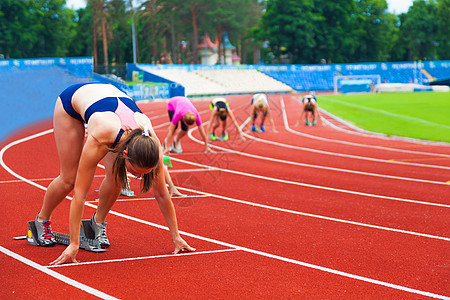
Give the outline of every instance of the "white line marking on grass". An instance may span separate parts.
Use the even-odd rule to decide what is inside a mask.
[[[231,248],[232,249],[213,250],[209,251],[189,252],[184,252],[179,254],[175,254],[157,255],[152,256],[136,257],[119,259],[115,259],[96,261],[73,263],[59,265],[47,266],[47,268],[70,267],[74,266],[98,264],[109,263],[122,262],[142,260],[161,258],[174,258],[174,257],[178,258],[186,256],[190,256],[208,254],[213,254],[227,252],[239,251],[239,249]]]
[[[327,100],[331,100],[332,103],[333,101],[345,106],[355,107],[359,109],[365,110],[389,116],[392,116],[398,119],[403,119],[410,120],[428,125],[445,128],[450,129],[450,126],[445,125],[436,123],[418,118],[414,117],[397,114],[386,111],[356,104],[342,101],[329,97],[327,97]]]
[[[334,124],[327,119],[323,119],[326,123],[328,125],[339,131],[347,133],[352,135],[363,136],[371,138],[375,138],[385,140],[399,140],[405,142],[412,143],[418,145],[429,145],[436,146],[449,147],[450,143],[444,142],[427,140],[423,140],[415,138],[404,137],[400,136],[388,135],[376,132],[372,132],[367,130],[362,129],[340,118],[321,108],[319,108],[320,112],[341,124],[352,129],[343,128]]]
[[[291,259],[276,255],[235,245],[225,242],[182,231],[179,231],[181,234],[230,248],[233,248],[265,257],[271,258],[282,261],[333,274],[362,281],[411,293],[441,299],[448,299],[448,297],[433,293],[410,288],[361,276],[337,270]],[[3,155],[5,151],[14,145],[51,132],[52,131],[47,131],[22,139],[18,140],[5,146],[0,152],[0,163],[9,173],[40,189],[46,190],[46,188],[35,183],[17,174],[4,164]],[[112,210],[108,213],[154,227],[169,231],[168,227],[136,218]],[[50,270],[39,265],[33,263],[33,267],[46,273],[52,270]],[[20,257],[11,251],[11,257],[20,260]],[[91,290],[92,288],[82,285],[84,286],[77,287],[83,290],[87,289]],[[86,203],[84,204],[89,207],[96,208],[98,207],[90,203]],[[62,280],[58,273],[54,273],[55,277],[62,281]],[[71,283],[71,279],[67,278]],[[69,199],[71,197],[65,197]]]
[[[11,257],[29,266],[50,276],[65,283],[83,291],[90,294],[103,299],[119,299],[86,285],[72,279],[38,264],[24,257],[1,246],[0,247],[0,251],[6,255]],[[24,278],[25,282],[27,280]],[[24,283],[27,284],[27,282]],[[26,286],[23,287],[26,288]]]
[[[295,134],[313,139],[329,142],[342,144],[359,147],[370,148],[388,151],[399,152],[404,153],[424,155],[433,156],[439,156],[443,157],[450,158],[450,155],[446,154],[434,153],[418,151],[402,149],[392,148],[380,146],[362,144],[351,142],[332,139],[325,138],[312,135],[293,130],[289,126],[287,118],[287,115],[283,98],[281,98],[282,113],[284,124],[285,129],[290,132]]]

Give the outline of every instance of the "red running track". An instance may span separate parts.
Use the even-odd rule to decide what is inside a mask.
[[[246,141],[237,140],[234,128],[230,127],[230,141],[213,141],[215,153],[203,154],[198,131],[194,128],[182,142],[184,153],[172,155],[174,167],[170,170],[175,184],[189,197],[173,199],[182,235],[198,251],[172,256],[173,247],[165,223],[151,192],[144,195],[137,193],[139,181],[130,181],[137,197],[120,197],[108,218],[108,234],[112,244],[107,252],[98,254],[80,250],[78,257],[81,263],[50,267],[46,266],[63,251],[64,247],[39,248],[11,238],[26,234],[27,221],[32,220],[40,208],[46,187],[58,173],[58,163],[50,122],[42,122],[17,133],[1,145],[0,162],[1,209],[3,213],[0,223],[0,288],[5,299],[54,298],[165,299],[169,298],[274,299],[449,299],[450,182],[450,145],[387,137],[359,131],[323,112],[326,126],[294,127],[300,108],[296,95],[273,95],[271,102],[272,112],[278,132],[252,133],[245,129]],[[139,103],[142,110],[150,117],[160,139],[165,138],[168,121],[165,103]],[[240,123],[248,127],[249,95],[229,96],[229,102]],[[70,201],[66,200],[56,209],[52,217],[54,231],[68,232],[68,216]],[[85,207],[85,219],[90,218],[97,203],[97,190],[104,175],[100,165]],[[205,123],[209,118],[208,100],[194,102]]]

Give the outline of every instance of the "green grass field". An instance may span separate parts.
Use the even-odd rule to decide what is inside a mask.
[[[408,137],[426,140],[450,142],[450,93],[430,92],[418,92],[414,93],[390,93],[317,96],[319,107],[365,130],[382,133],[389,135]]]

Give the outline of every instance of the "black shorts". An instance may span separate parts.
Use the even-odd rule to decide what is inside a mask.
[[[258,114],[257,110],[256,109],[253,115],[253,119],[256,119]],[[265,117],[267,116],[267,111],[265,111],[261,114]]]
[[[226,109],[227,111],[227,106],[225,102],[221,101],[217,101],[215,104],[215,105],[219,111],[221,109]]]
[[[304,109],[305,112],[310,111],[310,112],[314,112],[314,105],[313,105],[309,103],[309,104],[306,105]]]
[[[181,123],[181,130],[186,131],[187,131],[189,127],[185,124],[183,120],[178,121]],[[174,113],[173,109],[168,111],[170,121],[172,121]],[[175,129],[179,128],[178,127],[178,122],[175,126]]]

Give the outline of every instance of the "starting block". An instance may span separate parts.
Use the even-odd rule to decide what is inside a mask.
[[[135,195],[135,193],[130,189],[122,189],[120,193],[120,195],[121,195],[129,197],[134,197]]]
[[[107,249],[102,249],[99,242],[95,239],[95,235],[93,230],[90,224],[90,220],[82,220],[80,232],[80,249],[82,249],[93,252],[105,252]],[[40,245],[37,239],[37,232],[34,221],[29,221],[27,235],[23,237],[15,237],[16,240],[22,239],[26,239],[28,244],[37,246],[41,246]],[[68,246],[70,243],[70,236],[71,235],[57,232],[52,232],[57,244],[66,245]]]
[[[134,197],[136,196],[134,192],[130,189],[129,179],[127,175],[127,186],[126,188],[121,190],[120,195],[130,197]],[[163,156],[163,164],[168,168],[172,168],[172,164],[171,161],[170,156]],[[98,190],[95,191],[98,192]]]
[[[130,182],[128,176],[126,178],[127,180],[126,189],[122,189],[120,193],[120,195],[122,195],[130,197],[134,197],[135,195],[135,193],[131,190],[130,186]]]

